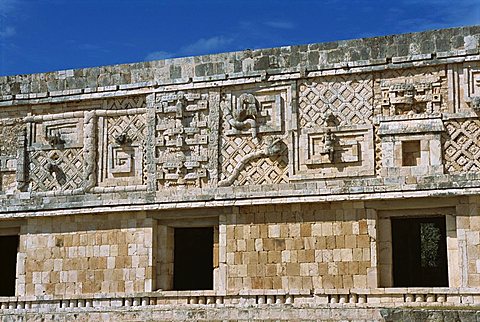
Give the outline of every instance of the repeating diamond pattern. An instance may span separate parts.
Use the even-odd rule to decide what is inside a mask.
[[[445,139],[444,151],[445,161],[445,167],[448,173],[473,172],[480,172],[480,142],[478,139],[480,136],[480,120],[451,120],[445,123],[448,135]]]
[[[300,84],[300,125],[303,127],[308,127],[323,126],[327,113],[332,113],[337,119],[340,125],[365,124],[370,123],[373,113],[373,81],[371,76],[350,76],[348,78],[340,76],[331,77],[326,79],[318,79],[304,82]]]
[[[71,148],[73,149],[60,150],[38,151],[33,151],[30,155],[30,168],[29,173],[32,186],[32,191],[41,191],[64,190],[76,189],[81,187],[83,180],[83,148]],[[56,171],[49,171],[49,164],[54,164],[58,167]]]
[[[233,185],[237,186],[242,185],[275,184],[288,182],[288,160],[286,146],[285,150],[280,152],[279,154],[270,158],[261,158],[248,163],[237,178]],[[260,147],[254,142],[251,137],[236,137],[234,138],[224,138],[220,155],[220,163],[222,167],[222,179],[228,176],[246,154],[253,152]]]

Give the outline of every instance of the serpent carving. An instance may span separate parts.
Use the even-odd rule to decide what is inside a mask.
[[[262,148],[252,152],[244,156],[238,163],[235,167],[230,175],[226,178],[218,182],[218,186],[222,187],[223,186],[228,186],[232,184],[246,165],[250,162],[254,160],[260,158],[269,157],[280,154],[282,141],[281,139],[276,139],[269,143],[268,143]]]

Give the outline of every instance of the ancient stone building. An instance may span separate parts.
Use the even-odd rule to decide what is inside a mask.
[[[333,319],[392,320],[423,307],[437,310],[433,314],[475,314],[467,308],[480,305],[480,26],[410,34],[242,52],[0,78],[0,317],[4,320],[173,320]]]

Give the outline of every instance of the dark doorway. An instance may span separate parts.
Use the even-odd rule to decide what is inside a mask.
[[[206,228],[175,228],[174,233],[174,290],[213,290],[213,227]]]
[[[395,287],[439,287],[448,286],[447,252],[446,247],[446,238],[445,217],[425,217],[423,218],[410,218],[392,219],[393,274],[393,282]]]
[[[15,296],[16,269],[17,261],[17,254],[19,242],[19,236],[0,236],[0,248],[2,252],[0,263],[0,275],[2,280],[0,283],[0,296]]]

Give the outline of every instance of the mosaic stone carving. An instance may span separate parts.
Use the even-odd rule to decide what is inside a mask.
[[[264,184],[288,182],[288,164],[287,147],[278,136],[285,133],[285,120],[286,106],[290,98],[290,86],[284,86],[275,88],[225,92],[222,96],[221,109],[223,114],[222,133],[220,140],[220,152],[219,159],[221,176],[220,176],[219,186],[256,184]]]
[[[144,108],[145,106],[145,98],[142,94],[137,96],[129,96],[124,98],[116,99],[108,99],[103,102],[102,108],[106,110],[120,110],[129,109]]]
[[[25,127],[21,119],[13,119],[9,120],[4,120],[0,121],[0,191],[10,191],[16,189],[16,181],[19,181],[17,189],[23,189],[24,181],[24,166],[25,164],[23,151],[24,147],[22,144],[25,137],[24,133]]]
[[[374,163],[373,126],[352,126],[316,128],[311,128],[303,129],[299,139],[298,160],[296,164],[296,174],[292,179],[307,178],[325,178],[347,176],[357,176],[372,175],[374,172]]]
[[[72,148],[63,150],[39,150],[30,152],[30,167],[29,172],[32,191],[74,190],[82,187],[83,179],[83,149],[79,148]]]
[[[140,185],[145,184],[143,174],[145,167],[143,156],[146,132],[146,121],[144,109],[138,108],[135,113],[129,113],[129,115],[112,114],[107,111],[104,115],[100,114],[98,120],[101,131],[99,142],[100,158],[99,186]]]
[[[261,158],[277,156],[281,154],[282,150],[282,143],[283,143],[281,139],[275,139],[267,142],[259,149],[257,149],[245,155],[240,159],[235,167],[227,178],[218,182],[218,186],[227,186],[232,184],[238,177],[247,164],[254,160]]]
[[[255,92],[223,92],[221,105],[224,121],[224,131],[227,136],[231,136],[249,134],[255,139],[258,134],[273,133],[280,133],[284,128],[285,103],[288,95],[287,88],[259,90]]]
[[[412,83],[402,83],[385,81],[381,84],[383,100],[382,101],[382,106],[389,109],[390,115],[414,114],[438,112],[440,109],[441,98],[439,78],[436,82]]]
[[[480,111],[480,64],[477,62],[469,62],[462,65],[456,65],[452,67],[453,71],[449,73],[449,84],[452,88],[450,98],[457,110],[469,110]]]
[[[174,93],[156,96],[156,142],[157,184],[159,189],[166,187],[173,186],[202,187],[208,185],[210,180],[216,180],[216,170],[212,165],[217,149],[212,139],[216,139],[218,126],[218,103],[209,104],[215,101],[216,94],[194,92],[196,93],[187,93],[181,91]]]
[[[447,133],[444,139],[444,148],[445,168],[448,173],[479,172],[480,170],[480,143],[479,139],[480,135],[480,121],[477,119],[458,119],[456,120],[448,120],[445,125]]]
[[[373,115],[373,79],[372,75],[350,75],[348,76],[334,76],[303,81],[299,85],[299,121],[301,127],[329,126],[327,123],[335,119],[339,126],[359,124],[369,124]]]
[[[438,113],[446,110],[446,101],[447,95],[445,70],[430,68],[426,68],[418,70],[404,70],[396,71],[394,70],[382,73],[381,77],[377,82],[377,104],[376,115],[411,115],[425,113]]]
[[[83,146],[84,120],[81,118],[65,118],[60,114],[56,115],[29,117],[25,120],[31,125],[28,128],[30,141],[27,149],[28,153],[28,160],[30,161],[29,172],[30,190],[34,192],[77,190],[83,189],[84,177],[84,151]]]
[[[255,96],[249,93],[244,93],[239,96],[236,108],[232,112],[230,108],[227,107],[223,109],[224,114],[225,118],[228,123],[232,128],[232,134],[241,133],[245,128],[249,128],[251,132],[253,138],[257,138],[257,122],[256,120],[258,112],[257,102]]]

